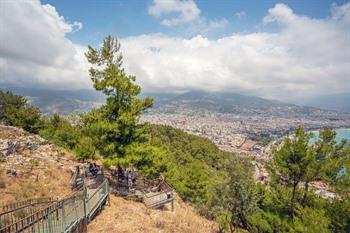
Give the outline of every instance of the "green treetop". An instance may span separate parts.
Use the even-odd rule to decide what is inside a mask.
[[[300,183],[305,180],[306,176],[306,172],[311,165],[315,156],[315,152],[314,148],[309,146],[309,141],[312,135],[313,134],[305,132],[303,128],[298,128],[295,132],[295,136],[292,138],[286,138],[281,146],[278,150],[274,150],[273,155],[274,155],[273,160],[271,166],[274,177],[277,178],[281,182],[293,188],[290,201],[290,211],[292,217],[294,214],[294,210],[296,198],[296,194],[297,188]]]
[[[9,92],[0,91],[0,122],[3,122],[5,124],[14,126],[21,127],[25,130],[31,133],[38,133],[42,126],[42,121],[39,109],[34,107],[30,106],[27,101],[24,97],[15,95]]]

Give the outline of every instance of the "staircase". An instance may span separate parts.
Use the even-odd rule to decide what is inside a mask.
[[[158,181],[154,180],[149,180],[143,177],[139,177],[134,187],[131,190],[126,184],[118,182],[113,176],[105,176],[102,170],[97,176],[90,176],[87,171],[73,174],[71,182],[73,192],[69,195],[59,200],[55,200],[50,198],[33,199],[9,204],[4,206],[0,206],[0,233],[15,233],[19,232],[28,233],[83,233],[87,232],[87,224],[94,219],[102,209],[109,201],[109,185],[111,182],[111,190],[117,194],[123,194],[124,197],[134,200],[143,201],[147,208],[160,208],[167,204],[171,203],[172,211],[174,208],[173,189],[166,182],[161,191],[154,192],[152,189]]]

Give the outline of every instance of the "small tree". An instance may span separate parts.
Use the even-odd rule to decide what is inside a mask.
[[[306,176],[306,171],[312,166],[314,159],[315,155],[315,151],[313,147],[309,145],[309,141],[312,135],[312,134],[305,132],[303,128],[299,128],[295,130],[295,134],[293,138],[286,138],[283,143],[281,147],[277,150],[273,150],[273,159],[270,165],[270,169],[272,172],[274,178],[277,178],[278,181],[291,187],[292,191],[290,201],[290,213],[293,218],[294,215],[294,211],[296,199],[296,194],[297,188],[300,183],[305,180]]]
[[[42,124],[41,113],[39,109],[31,106],[27,103],[27,100],[23,97],[15,95],[10,92],[6,92],[0,91],[0,121],[6,124],[23,128],[25,130],[31,133],[38,133],[41,128],[42,128]]]
[[[80,136],[80,132],[78,128],[78,127],[72,125],[68,120],[63,118],[56,114],[54,114],[51,118],[45,119],[45,127],[40,131],[40,135],[45,138],[48,139],[57,144],[65,147],[69,149],[74,149],[78,141]]]
[[[215,187],[213,197],[211,203],[211,212],[219,221],[223,227],[228,226],[231,232],[235,232],[236,227],[248,228],[247,216],[256,212],[258,208],[257,206],[258,196],[252,173],[252,166],[247,162],[243,162],[237,159],[232,159],[227,164],[225,169],[227,173],[227,177],[225,182],[220,184]]]
[[[343,163],[346,159],[347,154],[346,149],[346,141],[337,144],[336,139],[336,132],[330,129],[327,128],[320,130],[319,139],[314,145],[315,151],[314,155],[311,159],[309,166],[305,169],[304,186],[304,194],[301,203],[304,206],[308,195],[310,182],[320,180],[328,180],[335,179],[339,171],[346,163]]]
[[[83,161],[90,159],[96,159],[97,157],[95,147],[93,146],[93,142],[91,138],[87,137],[84,137],[80,138],[79,142],[76,146],[75,149],[76,155],[78,160]]]

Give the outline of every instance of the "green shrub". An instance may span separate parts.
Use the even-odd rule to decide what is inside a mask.
[[[74,150],[76,154],[77,159],[81,161],[84,161],[90,159],[95,159],[97,158],[96,151],[94,145],[94,143],[92,139],[88,137],[81,137],[79,141]]]
[[[72,125],[69,121],[63,118],[56,114],[50,118],[45,120],[43,129],[40,131],[40,135],[45,138],[53,142],[58,145],[62,146],[68,149],[74,149],[79,139],[80,135],[80,130],[76,127]]]
[[[31,133],[38,133],[43,126],[43,122],[41,118],[41,113],[39,109],[31,106],[27,103],[27,100],[23,97],[15,95],[10,92],[6,92],[0,91],[0,122],[10,125],[23,128],[25,130]]]

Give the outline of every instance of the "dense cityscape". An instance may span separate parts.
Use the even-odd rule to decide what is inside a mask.
[[[303,126],[306,130],[313,130],[327,127],[332,128],[345,128],[350,126],[350,116],[346,114],[315,109],[304,108],[308,111],[298,113],[296,110],[304,107],[295,106],[283,108],[262,110],[252,109],[251,111],[244,109],[243,114],[210,112],[206,111],[197,112],[186,109],[174,111],[170,114],[165,111],[154,111],[147,114],[142,117],[142,121],[157,124],[169,125],[183,130],[189,133],[206,137],[218,145],[219,149],[232,152],[247,153],[254,156],[263,157],[266,151],[267,145],[279,138],[290,133],[299,126]]]

